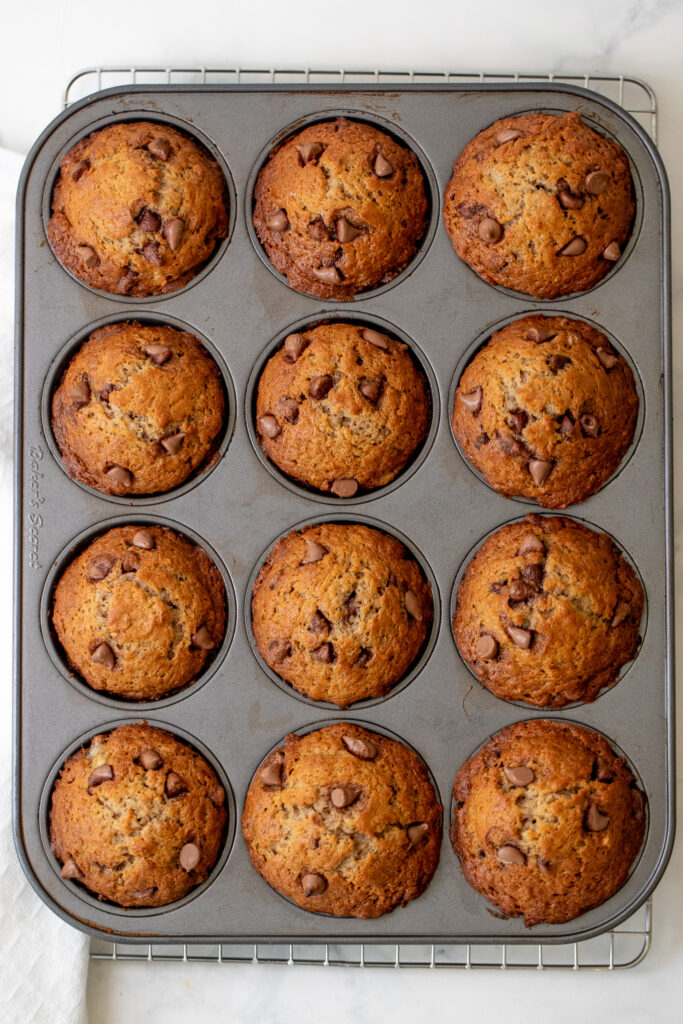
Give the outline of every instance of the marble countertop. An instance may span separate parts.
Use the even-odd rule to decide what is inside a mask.
[[[23,152],[58,110],[62,88],[74,71],[87,65],[136,64],[355,67],[426,70],[624,73],[645,79],[655,90],[659,103],[660,147],[672,187],[674,274],[674,381],[683,369],[683,293],[680,255],[683,239],[683,0],[576,0],[570,5],[551,5],[545,0],[491,0],[476,4],[428,0],[417,7],[402,0],[329,4],[322,0],[261,1],[257,7],[197,0],[191,5],[169,0],[163,6],[120,0],[109,12],[87,0],[35,1],[14,6],[11,25],[4,25],[5,51],[0,68],[0,145]],[[675,1000],[683,994],[681,905],[683,901],[683,844],[679,843],[654,900],[654,942],[649,956],[639,968],[616,975],[497,972],[384,971],[241,966],[93,964],[89,972],[88,1001],[90,1024],[143,1021],[147,1024],[203,1024],[210,1021],[285,1022],[312,1019],[323,1022],[434,1019],[444,1016],[523,1022],[550,1019],[556,1022],[614,1020],[627,1024],[676,1019]],[[683,443],[676,449],[675,474],[682,480]]]

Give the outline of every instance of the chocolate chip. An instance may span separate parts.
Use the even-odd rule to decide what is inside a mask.
[[[341,283],[342,279],[341,275],[335,266],[327,266],[310,270],[315,278],[325,284],[334,285]]]
[[[164,223],[163,232],[171,250],[174,251],[179,247],[185,228],[185,223],[183,219],[175,217]]]
[[[316,377],[310,382],[308,392],[311,397],[318,400],[323,399],[327,396],[334,383],[333,377],[327,373]]]
[[[504,772],[511,785],[515,787],[525,787],[534,781],[535,775],[533,770],[525,766],[520,766],[512,767],[504,766]]]
[[[518,432],[522,432],[528,421],[528,416],[525,411],[517,410],[509,414],[508,422],[512,429]]]
[[[364,381],[359,385],[359,389],[365,398],[373,404],[377,402],[382,391],[383,383],[381,380],[368,379]]]
[[[167,361],[171,355],[171,349],[165,345],[159,344],[151,344],[143,347],[142,352],[151,359],[157,365],[161,365]]]
[[[348,498],[354,496],[358,490],[358,482],[351,478],[340,478],[333,481],[330,489],[332,493],[341,498]]]
[[[292,646],[289,641],[281,640],[275,640],[268,643],[268,650],[271,662],[279,664],[292,654]]]
[[[618,260],[621,255],[621,249],[617,241],[612,241],[603,251],[602,255],[604,259],[614,262]]]
[[[357,237],[362,234],[362,229],[356,227],[349,222],[346,218],[342,216],[336,221],[336,230],[337,240],[342,243],[347,243],[352,241]]]
[[[301,885],[306,897],[316,896],[324,893],[327,887],[327,882],[321,875],[314,873],[304,873],[301,879]]]
[[[124,555],[122,561],[122,571],[126,573],[137,571],[140,562],[139,555],[133,551],[127,551]]]
[[[161,225],[161,219],[157,214],[145,207],[142,212],[138,220],[139,227],[146,232],[157,232]]]
[[[517,138],[521,137],[521,132],[512,128],[500,130],[496,137],[496,141],[497,145],[501,145],[507,142],[516,140]]]
[[[90,166],[89,162],[86,160],[81,160],[74,164],[71,170],[71,176],[73,181],[78,181]]]
[[[585,202],[584,196],[577,195],[566,189],[560,192],[558,198],[561,206],[566,209],[581,209]]]
[[[478,659],[485,660],[489,660],[495,658],[498,652],[498,645],[495,639],[491,635],[483,634],[477,639],[475,646],[475,654]]]
[[[168,797],[173,797],[187,791],[187,786],[183,778],[173,771],[170,771],[167,776],[165,782],[165,792]]]
[[[267,786],[274,786],[281,787],[284,757],[282,753],[277,751],[261,771],[259,777],[261,784]]]
[[[88,791],[90,792],[97,787],[106,781],[111,781],[114,777],[114,773],[112,765],[108,764],[103,764],[93,770],[88,779]]]
[[[214,647],[214,643],[211,635],[205,624],[203,625],[191,636],[192,645],[202,650],[212,650]]]
[[[516,554],[521,555],[534,552],[545,553],[545,547],[543,541],[534,534],[529,534],[522,542]]]
[[[382,178],[390,176],[394,171],[394,165],[380,152],[378,152],[373,163],[373,170],[376,176]]]
[[[85,406],[90,402],[91,392],[88,382],[84,377],[80,382],[70,389],[69,393],[69,397],[73,405],[78,408]]]
[[[617,627],[629,617],[631,613],[631,605],[621,601],[617,603],[611,623],[612,628]]]
[[[150,154],[163,162],[167,161],[171,153],[171,145],[167,137],[159,137],[153,139],[147,144],[147,148]]]
[[[93,556],[90,560],[87,567],[86,574],[89,579],[94,582],[98,582],[104,579],[111,571],[115,563],[115,557],[111,554],[107,553]]]
[[[284,209],[280,209],[266,221],[266,225],[269,230],[276,233],[285,231],[289,227],[289,223],[287,215]]]
[[[328,633],[330,628],[330,624],[326,617],[318,610],[314,614],[309,627],[309,630],[316,633]]]
[[[176,454],[180,449],[187,434],[183,431],[179,431],[174,434],[168,436],[161,439],[160,443],[167,453],[171,455]]]
[[[345,616],[347,620],[351,621],[357,617],[361,607],[354,590],[347,599],[345,603]]]
[[[462,403],[470,412],[475,413],[481,408],[483,394],[483,390],[481,386],[476,386],[471,392],[465,393],[458,391],[458,398]]]
[[[328,641],[312,651],[311,652],[311,657],[318,661],[327,664],[333,662],[333,650],[332,646]]]
[[[521,575],[532,583],[537,590],[540,589],[543,578],[543,569],[541,565],[537,563],[521,568]]]
[[[420,602],[413,590],[410,589],[406,591],[404,598],[405,609],[412,618],[418,621],[422,621],[423,615]]]
[[[108,644],[103,642],[94,648],[91,654],[91,660],[96,664],[101,665],[108,669],[113,669],[115,665],[115,658],[112,649]]]
[[[596,437],[599,433],[599,426],[597,418],[589,414],[585,414],[580,417],[580,424],[584,434],[587,436]]]
[[[117,281],[117,290],[125,294],[127,294],[131,289],[134,281],[140,275],[129,266],[124,269],[124,271]]]
[[[366,648],[362,649],[356,662],[356,665],[361,668],[364,668],[372,658],[372,652]]]
[[[106,472],[107,477],[115,484],[125,487],[129,487],[132,483],[133,477],[132,473],[128,470],[118,465],[113,465]]]
[[[564,256],[571,257],[583,254],[587,248],[587,242],[580,236],[576,236],[567,243],[558,253],[559,256]]]
[[[549,328],[537,327],[532,327],[527,331],[526,338],[535,343],[543,343],[553,339],[556,336],[557,332]]]
[[[281,428],[276,418],[269,413],[258,418],[258,425],[262,433],[263,434],[272,439],[278,436],[281,432]]]
[[[153,550],[155,547],[155,542],[150,530],[142,529],[135,533],[132,539],[133,546],[145,550]]]
[[[507,629],[508,635],[515,645],[524,650],[528,650],[530,647],[532,639],[532,632],[522,628],[514,626],[509,626]]]
[[[555,375],[567,365],[572,363],[571,362],[570,358],[566,356],[554,353],[546,357],[546,363],[553,374]]]
[[[64,863],[61,872],[61,877],[66,880],[75,880],[82,881],[84,877],[83,873],[79,868],[73,858],[68,858]]]
[[[317,241],[326,241],[329,237],[328,231],[322,218],[318,218],[309,224],[308,232],[310,237]]]
[[[311,538],[307,537],[305,539],[307,548],[306,553],[301,563],[303,565],[314,563],[322,559],[324,555],[328,553],[328,549]]]
[[[501,239],[503,232],[501,225],[494,218],[486,217],[479,222],[478,230],[479,237],[487,244],[495,244]]]
[[[152,748],[144,748],[140,753],[138,759],[141,767],[147,770],[157,770],[163,766],[163,760],[159,752]]]
[[[217,807],[223,806],[225,799],[225,790],[219,786],[209,791],[208,796],[210,801]]]
[[[526,858],[522,852],[517,847],[510,844],[506,844],[497,849],[497,856],[499,861],[504,864],[517,865],[524,865],[526,862]]]
[[[407,836],[411,846],[416,845],[429,831],[429,825],[423,822],[421,823],[417,823],[408,827],[407,832]]]
[[[301,160],[302,166],[313,161],[322,154],[324,147],[320,142],[309,142],[295,147],[300,156]]]
[[[604,368],[608,370],[614,367],[618,361],[618,357],[608,349],[599,346],[596,351],[597,356]]]
[[[348,807],[359,797],[359,791],[351,787],[343,787],[339,786],[332,789],[330,796],[330,800],[334,807],[341,809]]]
[[[594,195],[598,195],[606,191],[610,184],[610,177],[606,172],[598,170],[587,174],[585,180],[585,187],[588,192]]]
[[[99,265],[100,261],[96,251],[90,245],[80,245],[76,247],[76,252],[86,268],[93,269]]]
[[[568,436],[572,436],[575,430],[575,424],[567,413],[562,420],[560,427],[560,432],[564,435]]]
[[[343,735],[342,742],[346,749],[353,755],[363,760],[372,760],[378,755],[378,748],[371,740],[349,735]]]
[[[530,461],[528,465],[529,471],[534,481],[537,485],[541,485],[548,476],[553,466],[552,462],[545,460],[535,459]]]
[[[514,602],[521,602],[526,600],[535,594],[536,590],[532,584],[524,580],[515,580],[510,584],[508,592],[509,599]]]
[[[134,890],[131,894],[132,897],[139,900],[146,900],[150,898],[157,891],[157,887],[153,886],[145,889],[139,890]]]
[[[383,351],[387,352],[391,351],[391,343],[388,336],[380,332],[367,328],[365,328],[360,331],[360,337],[367,342]]]
[[[298,403],[292,397],[281,397],[277,403],[277,409],[281,416],[289,423],[296,423],[299,416],[299,410]]]
[[[182,848],[179,855],[179,861],[181,866],[186,872],[190,872],[196,868],[199,863],[201,855],[199,847],[194,843],[187,843]]]
[[[589,807],[585,817],[585,826],[587,830],[595,832],[604,830],[609,825],[609,816],[602,813],[595,804],[591,804]]]
[[[160,252],[160,245],[156,242],[149,242],[143,246],[142,253],[146,260],[151,264],[159,266],[162,264],[162,260]]]
[[[287,336],[284,342],[283,348],[285,356],[292,362],[296,362],[308,345],[302,334],[294,333]]]

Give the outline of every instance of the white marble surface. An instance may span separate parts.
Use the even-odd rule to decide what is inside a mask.
[[[674,379],[680,379],[683,362],[683,290],[680,283],[683,213],[683,1],[674,0],[581,0],[555,5],[546,0],[498,0],[494,2],[351,0],[333,4],[326,0],[263,0],[258,4],[168,0],[163,5],[119,0],[113,5],[96,5],[90,0],[24,0],[2,19],[3,55],[0,65],[0,144],[23,152],[57,111],[61,89],[73,70],[92,64],[169,62],[178,64],[364,67],[469,70],[585,71],[634,74],[648,81],[657,91],[660,110],[660,147],[672,182],[674,274]],[[219,1020],[246,1022],[343,1021],[367,1022],[449,1018],[517,1022],[619,1021],[626,1024],[680,1019],[683,990],[683,926],[683,843],[679,843],[655,898],[655,938],[651,954],[639,969],[614,975],[509,974],[261,968],[252,967],[100,965],[91,967],[88,994],[91,1023],[199,1024]],[[683,470],[683,444],[678,444],[676,466]]]

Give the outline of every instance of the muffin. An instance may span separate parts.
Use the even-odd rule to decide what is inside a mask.
[[[252,629],[259,653],[269,667],[302,694],[316,701],[328,701],[342,707],[363,699],[382,696],[405,675],[418,656],[429,634],[433,615],[431,589],[418,564],[396,538],[360,524],[323,523],[291,532],[275,544],[255,581],[252,592]]]
[[[377,918],[423,894],[440,860],[441,809],[424,763],[403,744],[350,723],[338,723],[301,736],[287,735],[283,746],[267,756],[248,788],[241,826],[253,867],[274,889],[307,910],[344,917]]]
[[[592,702],[602,688],[615,684],[622,666],[635,658],[640,641],[639,630],[645,596],[635,572],[608,535],[594,532],[576,521],[561,517],[542,517],[532,514],[522,521],[505,525],[487,538],[468,565],[458,589],[453,631],[460,654],[481,683],[497,697],[540,707],[561,707],[574,701]]]
[[[618,355],[599,331],[585,322],[560,316],[546,317],[527,316],[497,331],[466,367],[457,389],[452,416],[452,430],[466,458],[494,489],[507,496],[533,498],[544,507],[559,508],[584,500],[599,489],[616,470],[633,439],[638,411],[638,398],[631,369],[624,358]]]
[[[453,175],[445,191],[443,211],[446,228],[457,255],[485,280],[540,299],[549,299],[592,288],[616,265],[631,231],[635,206],[628,158],[619,145],[588,127],[576,112],[554,115],[537,112],[499,120],[473,138],[455,161]]]
[[[523,916],[526,925],[565,923],[608,900],[624,883],[642,844],[645,831],[645,800],[626,761],[612,750],[606,738],[590,730],[561,722],[534,720],[510,725],[494,736],[459,769],[453,786],[454,812],[449,836],[468,884],[486,897],[505,918]]]
[[[111,495],[140,495],[166,492],[183,483],[198,467],[206,465],[218,447],[225,414],[224,386],[217,365],[194,335],[165,326],[152,326],[131,322],[112,324],[95,331],[73,356],[52,399],[52,428],[62,455],[64,468],[71,478]]]
[[[60,772],[52,794],[50,814],[50,836],[52,852],[62,865],[62,878],[79,882],[98,897],[125,907],[160,907],[179,899],[206,880],[222,849],[226,826],[225,792],[215,772],[200,754],[172,734],[144,723],[123,725],[108,733],[97,735],[85,746],[69,757]]]
[[[357,293],[392,280],[413,257],[426,228],[428,204],[425,181],[416,155],[389,135],[367,123],[340,119],[310,125],[285,141],[273,151],[258,176],[254,192],[253,226],[274,267],[286,277],[290,288],[325,299],[350,300]]]
[[[168,528],[150,525],[114,527],[94,540],[70,562],[55,587],[52,611],[52,623],[71,667],[95,690],[131,700],[154,700],[165,696],[195,681],[223,640],[226,627],[226,593],[221,573],[206,552]]]
[[[262,450],[283,472],[304,485],[344,498],[386,485],[396,477],[423,442],[429,429],[431,410],[426,378],[410,357],[406,345],[379,331],[353,324],[327,323],[287,337],[283,346],[268,361],[259,380],[256,408],[256,425]]]
[[[142,121],[111,124],[80,140],[62,159],[52,198],[52,215],[46,231],[53,251],[63,267],[88,286],[112,293],[137,297],[169,293],[187,284],[205,264],[228,231],[228,200],[225,179],[217,162],[195,140],[167,124],[156,124]]]

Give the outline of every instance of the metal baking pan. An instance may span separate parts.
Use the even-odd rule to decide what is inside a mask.
[[[669,199],[662,161],[642,128],[617,105],[586,90],[562,84],[478,85],[142,86],[110,89],[75,104],[45,129],[26,162],[18,197],[16,391],[15,838],[23,866],[36,891],[55,912],[89,933],[132,942],[543,943],[580,941],[614,927],[646,900],[665,868],[674,835]],[[521,919],[501,920],[465,881],[447,838],[452,781],[461,763],[497,729],[539,712],[499,700],[475,683],[454,647],[449,621],[453,588],[464,560],[486,533],[529,511],[529,503],[500,497],[475,475],[459,455],[449,428],[451,383],[468,350],[506,320],[535,310],[583,317],[608,332],[635,367],[643,410],[639,437],[620,471],[596,496],[566,511],[614,537],[637,568],[646,589],[648,614],[640,653],[616,686],[592,703],[545,714],[600,730],[627,755],[649,798],[649,827],[642,853],[624,887],[608,902],[568,924],[525,927]],[[305,912],[278,895],[251,869],[238,823],[247,787],[262,757],[289,732],[344,718],[401,737],[425,759],[441,795],[445,825],[441,862],[425,895],[379,920],[339,919]],[[535,109],[580,112],[592,126],[616,138],[631,158],[638,211],[632,239],[615,269],[594,290],[555,301],[537,302],[485,283],[455,256],[440,218],[441,199],[455,157],[474,134],[498,118]],[[249,583],[263,553],[286,529],[325,518],[366,521],[407,538],[434,583],[436,619],[417,673],[383,699],[339,710],[310,702],[272,679],[253,654],[249,617]],[[144,718],[186,737],[211,757],[228,784],[231,825],[223,857],[206,884],[180,903],[151,911],[124,911],[88,896],[76,883],[63,881],[47,844],[47,805],[55,769],[81,740],[118,722]],[[143,499],[108,498],[69,480],[55,455],[45,408],[56,369],[77,342],[102,323],[126,317],[185,325],[218,354],[235,414],[218,465],[175,493]],[[140,300],[98,293],[73,280],[52,256],[44,229],[59,158],[81,136],[112,121],[142,118],[176,124],[211,148],[227,171],[231,194],[231,234],[202,274],[173,295]],[[135,705],[96,694],[70,676],[52,639],[47,611],[53,573],[85,539],[122,521],[168,523],[202,541],[217,555],[228,578],[233,631],[203,682],[155,704]],[[255,451],[252,420],[253,374],[275,342],[296,325],[331,316],[396,330],[425,365],[432,386],[434,419],[424,450],[396,485],[346,501],[316,495],[282,479]],[[395,281],[346,303],[325,302],[291,291],[267,263],[251,228],[251,185],[271,145],[304,123],[343,114],[390,130],[418,153],[431,191],[431,218],[419,255]]]

